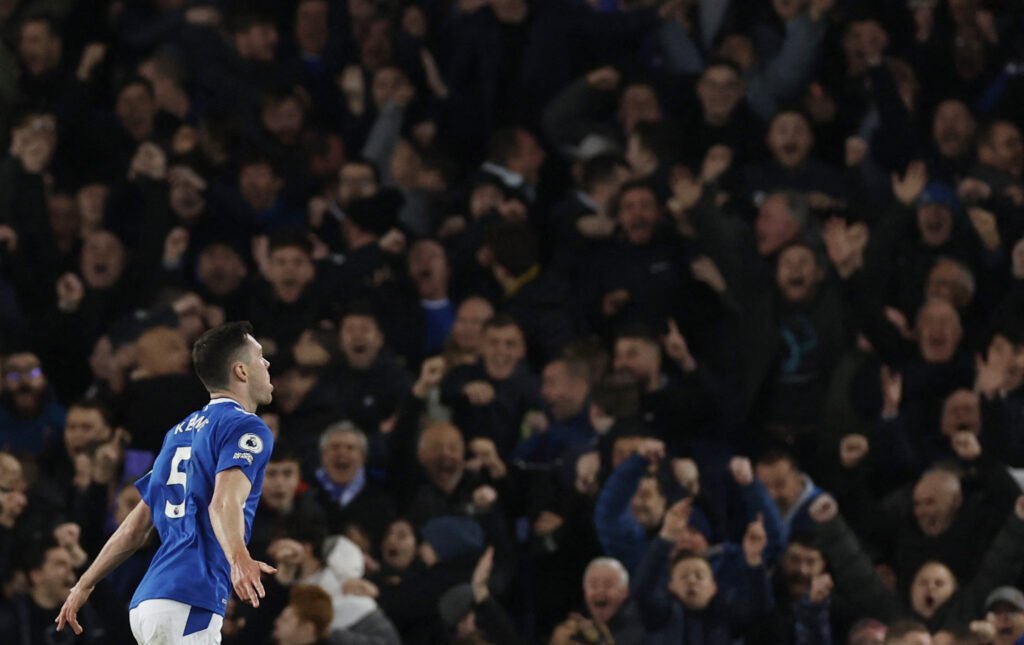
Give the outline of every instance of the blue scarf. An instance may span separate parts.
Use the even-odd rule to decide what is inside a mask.
[[[321,467],[316,470],[315,475],[319,483],[330,499],[342,508],[346,507],[359,493],[364,488],[366,481],[365,472],[365,468],[360,468],[353,479],[347,484],[338,484],[332,481],[327,474],[324,468]]]

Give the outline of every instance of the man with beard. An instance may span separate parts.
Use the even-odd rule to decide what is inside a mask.
[[[0,405],[0,450],[38,455],[57,444],[64,427],[66,411],[57,401],[49,386],[38,356],[29,351],[19,351],[7,355],[2,361],[2,381],[0,387],[2,398]]]
[[[749,641],[755,644],[783,644],[805,642],[830,642],[831,631],[830,614],[835,614],[835,609],[829,597],[832,585],[831,577],[827,574],[825,559],[815,542],[813,532],[800,531],[791,535],[778,567],[773,574],[773,583],[775,594],[775,611],[758,627],[756,637]],[[843,633],[837,629],[836,634]],[[806,640],[809,635],[812,640]]]
[[[790,534],[812,525],[808,514],[811,503],[824,492],[814,484],[812,479],[801,471],[797,461],[790,455],[781,451],[770,451],[761,455],[757,461],[756,468],[757,477],[767,489],[776,506],[784,525],[780,543],[786,543]]]
[[[538,379],[525,365],[526,346],[523,333],[517,322],[507,315],[497,314],[484,324],[482,352],[482,360],[476,364],[457,367],[444,378],[441,385],[442,402],[452,407],[453,421],[458,427],[465,428],[470,438],[483,437],[491,439],[495,444],[502,459],[508,459],[518,443],[523,420],[527,412],[541,410]]]
[[[828,385],[835,364],[844,353],[851,340],[843,323],[843,305],[838,293],[826,283],[824,262],[815,248],[805,242],[792,242],[778,254],[774,291],[760,295],[747,304],[747,314],[741,322],[747,363],[744,390],[753,407],[752,419],[757,419],[764,432],[756,433],[760,440],[795,453],[800,463],[813,464],[823,430],[822,417]]]
[[[950,184],[956,184],[967,173],[971,159],[971,147],[977,127],[977,123],[968,106],[960,100],[951,98],[943,101],[935,108],[932,123],[931,142],[933,149],[929,165],[929,172],[936,180]]]
[[[669,370],[663,361],[662,349],[653,330],[642,325],[635,325],[624,328],[618,333],[614,344],[613,365],[616,372],[624,372],[632,376],[641,386],[640,414],[643,421],[669,448],[669,453],[674,456],[689,454],[691,449],[709,436],[708,432],[716,418],[718,410],[706,375],[690,352],[685,340],[671,321],[669,333],[662,339],[666,356],[678,366],[679,372]]]
[[[632,180],[623,185],[613,210],[621,232],[612,244],[595,258],[602,268],[600,278],[602,287],[598,318],[606,329],[609,325],[639,322],[654,325],[661,324],[674,310],[684,283],[684,263],[688,264],[688,250],[668,227],[656,190],[649,184]]]

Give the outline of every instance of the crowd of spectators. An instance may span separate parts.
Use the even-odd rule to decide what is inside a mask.
[[[81,616],[84,634],[53,631],[56,612],[76,578],[140,497],[131,483],[148,470],[167,430],[207,399],[190,366],[190,345],[205,329],[227,320],[251,320],[271,365],[275,401],[260,413],[277,435],[249,547],[276,568],[259,609],[229,603],[224,643],[554,643],[819,644],[1017,643],[1024,635],[1024,498],[1013,472],[1024,460],[1024,1],[1001,0],[0,0],[0,535],[0,641],[22,643],[131,643],[126,606],[157,545],[151,542],[97,587]]]

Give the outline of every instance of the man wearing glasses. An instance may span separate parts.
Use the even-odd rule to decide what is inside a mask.
[[[41,454],[50,445],[58,441],[64,426],[66,410],[55,400],[37,355],[27,351],[20,351],[8,355],[0,361],[0,451],[19,453]]]

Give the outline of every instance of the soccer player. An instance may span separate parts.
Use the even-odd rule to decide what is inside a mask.
[[[207,331],[193,347],[193,361],[197,374],[210,393],[212,401],[170,430],[152,471],[136,482],[143,499],[115,532],[70,593],[56,620],[58,631],[67,623],[78,634],[82,632],[76,616],[96,584],[141,546],[154,526],[163,541],[130,604],[131,628],[140,645],[155,643],[219,643],[223,615],[232,586],[240,599],[257,607],[265,592],[260,580],[261,573],[275,573],[275,568],[252,559],[246,547],[273,441],[270,430],[255,413],[258,406],[270,403],[272,395],[268,364],[248,322],[235,322]]]

